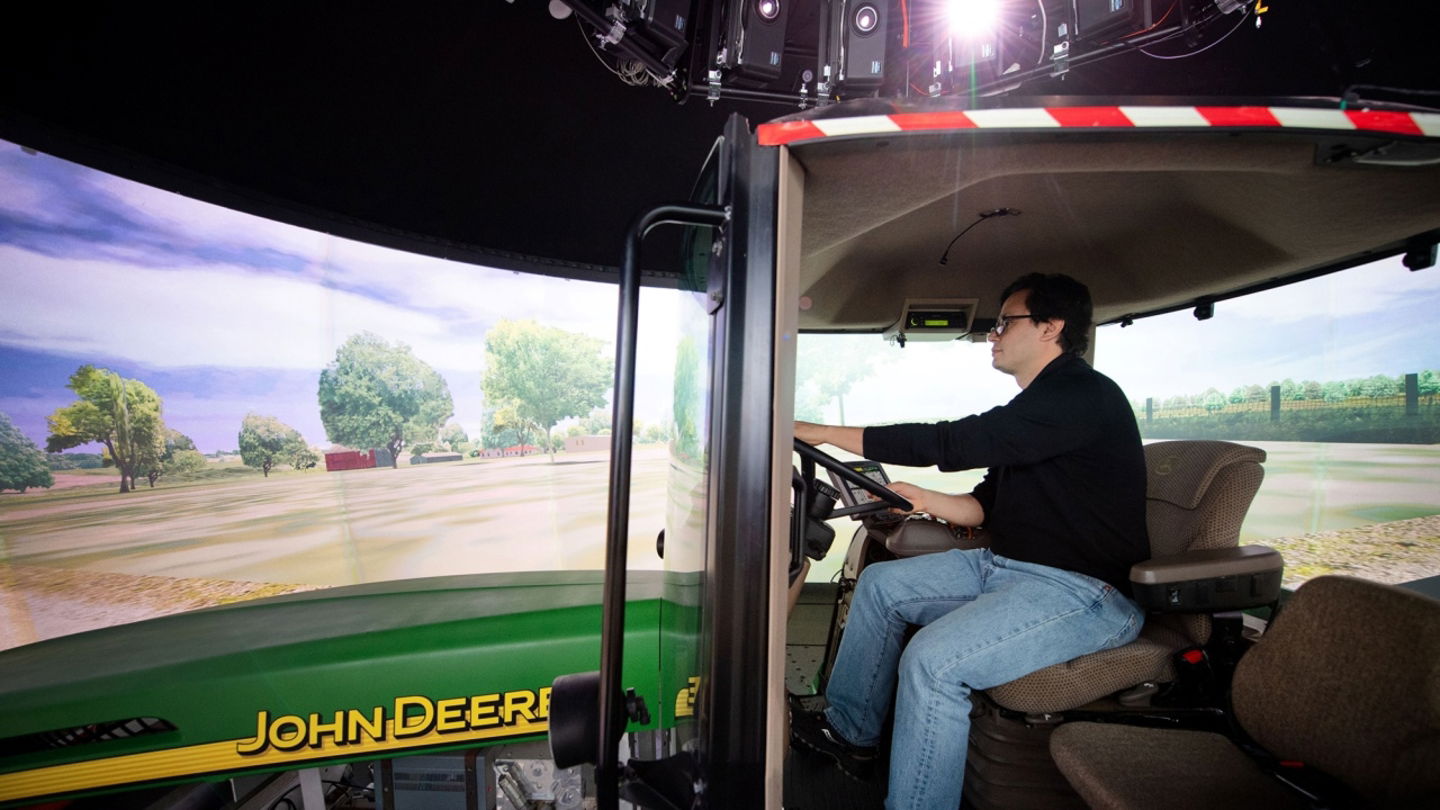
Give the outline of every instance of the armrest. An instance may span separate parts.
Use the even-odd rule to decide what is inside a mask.
[[[966,536],[964,530],[929,517],[916,515],[909,517],[887,533],[884,540],[887,550],[899,557],[910,557],[956,549],[969,549],[988,545],[988,541]]]
[[[1206,613],[1259,607],[1275,602],[1279,596],[1284,565],[1280,552],[1265,546],[1252,545],[1196,551],[1148,560],[1131,567],[1130,578],[1136,601],[1148,611]]]

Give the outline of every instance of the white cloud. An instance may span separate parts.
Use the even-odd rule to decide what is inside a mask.
[[[270,251],[295,257],[306,265],[301,275],[311,280],[417,310],[452,310],[451,330],[462,331],[467,317],[472,325],[486,325],[502,317],[531,318],[607,340],[613,339],[615,287],[606,284],[558,279],[537,284],[537,277],[425,256],[333,236],[220,207],[114,177],[95,174],[95,187],[124,206],[132,218],[153,223],[158,230],[179,232],[211,249]]]
[[[451,369],[476,365],[478,338],[471,346],[452,338],[443,322],[423,314],[347,292],[337,292],[306,280],[222,266],[175,269],[160,269],[95,260],[81,261],[48,258],[11,246],[0,246],[0,288],[11,305],[3,315],[5,342],[28,349],[81,356],[115,357],[154,367],[223,366],[317,370],[331,361],[340,342],[364,329],[409,343],[426,363]]]
[[[389,300],[415,307],[454,310],[456,316],[487,324],[501,318],[529,319],[613,342],[617,288],[613,285],[594,282],[576,281],[498,270],[463,263],[438,259],[339,238],[327,239],[324,263],[329,280],[343,288],[364,289]]]
[[[383,281],[389,289],[403,289],[408,300],[448,309],[443,317],[355,292],[331,290],[315,279],[255,271],[251,268],[211,265],[161,269],[106,260],[68,260],[39,255],[9,244],[0,246],[0,343],[35,351],[96,359],[113,358],[152,368],[227,367],[316,371],[331,362],[340,343],[363,329],[411,346],[419,358],[440,370],[457,386],[477,389],[484,362],[483,328],[502,318],[533,319],[545,325],[588,334],[613,347],[617,290],[616,286],[513,273],[375,249],[379,260],[348,276],[352,283]],[[661,288],[642,290],[637,416],[649,422],[667,418],[677,333],[676,304],[679,293]],[[368,245],[346,248],[346,264],[363,262]],[[478,433],[478,410],[467,408],[456,415]]]
[[[364,328],[411,345],[423,360],[442,369],[479,369],[483,364],[483,332],[501,318],[528,319],[614,343],[617,289],[612,285],[515,273],[413,254],[340,238],[242,213],[90,170],[45,155],[29,156],[13,146],[14,154],[0,153],[0,206],[26,219],[66,224],[66,211],[81,203],[148,226],[158,242],[175,244],[175,250],[161,254],[149,241],[95,243],[93,260],[53,260],[13,246],[0,246],[0,293],[20,305],[0,314],[0,330],[10,344],[47,351],[115,357],[157,367],[205,365],[311,369],[329,362],[339,342]],[[209,263],[195,255],[272,258],[284,269]],[[674,343],[674,339],[642,341],[641,368],[673,361],[673,347],[657,356],[653,347]],[[651,332],[658,302],[647,289],[643,329]]]

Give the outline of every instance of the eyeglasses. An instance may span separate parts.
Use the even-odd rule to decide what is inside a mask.
[[[1029,319],[1033,317],[1030,313],[1025,314],[1003,315],[998,316],[994,325],[990,328],[989,333],[998,337],[1002,336],[1009,327],[1012,321],[1018,319]]]

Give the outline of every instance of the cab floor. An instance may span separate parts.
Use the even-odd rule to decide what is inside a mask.
[[[785,760],[785,779],[783,791],[783,803],[785,810],[879,810],[884,806],[885,780],[883,775],[878,775],[874,781],[858,782],[844,775],[829,758],[806,751],[792,749]]]
[[[859,782],[842,773],[832,760],[804,749],[792,747],[785,760],[783,803],[785,810],[883,810],[886,791],[885,767],[882,761],[873,781]],[[790,694],[801,696],[800,703],[810,708],[823,704],[823,698],[815,695],[825,654],[838,586],[832,583],[807,583],[788,622],[786,684]],[[960,810],[975,810],[967,801],[962,801]]]
[[[858,782],[843,774],[830,759],[803,749],[792,749],[786,757],[783,803],[786,810],[878,810],[883,807],[885,792],[884,775],[880,774],[871,782]],[[820,669],[824,657],[837,587],[830,583],[807,583],[788,622],[786,684],[791,694],[810,695],[815,693]]]

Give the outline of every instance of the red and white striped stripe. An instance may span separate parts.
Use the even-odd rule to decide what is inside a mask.
[[[1398,135],[1440,137],[1440,114],[1424,113],[1265,106],[1094,106],[899,113],[760,124],[756,133],[761,146],[777,146],[834,137],[864,136],[911,131],[975,130],[1031,130],[1065,128],[1140,129],[1264,128],[1384,132]]]

